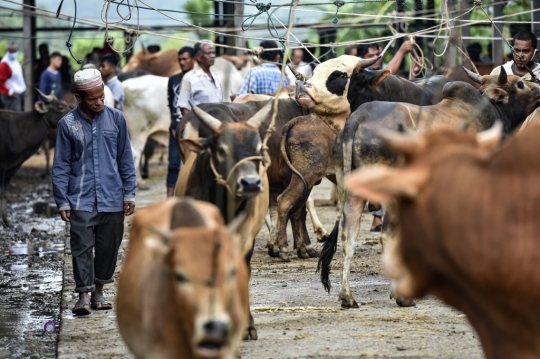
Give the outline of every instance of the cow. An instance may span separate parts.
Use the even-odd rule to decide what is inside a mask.
[[[117,297],[117,317],[120,333],[131,351],[139,358],[233,358],[239,345],[248,322],[249,302],[248,287],[249,283],[248,268],[242,256],[238,239],[234,228],[227,228],[219,209],[212,204],[187,198],[171,198],[140,210],[135,215],[131,226],[129,247],[119,281]]]
[[[70,111],[70,107],[63,101],[56,98],[55,94],[47,95],[36,89],[43,100],[35,103],[33,111],[23,112],[16,112],[5,110],[0,110],[0,196],[0,209],[2,220],[2,226],[10,227],[10,220],[8,216],[7,203],[7,192],[11,179],[26,160],[36,153],[46,138],[49,130],[55,128],[62,117]]]
[[[385,145],[401,156],[403,163],[398,169],[379,165],[366,167],[352,173],[345,183],[347,189],[359,197],[376,199],[383,202],[395,199],[400,222],[395,239],[389,243],[383,254],[383,265],[386,275],[394,282],[397,293],[406,297],[420,297],[431,293],[465,313],[478,334],[487,359],[512,358],[540,358],[540,314],[537,309],[540,298],[540,277],[537,264],[540,260],[540,223],[537,219],[540,194],[539,124],[533,124],[524,131],[515,132],[500,146],[501,126],[477,135],[451,129],[441,128],[417,135],[379,132]]]
[[[199,200],[210,202],[217,206],[225,219],[226,223],[232,222],[241,212],[245,212],[245,218],[240,225],[238,230],[241,240],[242,253],[248,266],[252,256],[255,238],[264,223],[269,203],[269,183],[267,178],[261,138],[259,134],[259,129],[271,110],[272,102],[269,102],[245,122],[219,120],[197,106],[192,106],[192,112],[212,133],[211,137],[182,139],[181,143],[192,151],[180,171],[178,180],[175,190],[175,196],[180,197],[189,196]],[[247,337],[256,340],[258,335],[251,313]]]
[[[145,70],[154,75],[159,76],[169,77],[180,72],[178,60],[178,50],[172,49],[155,53],[151,53],[144,49],[132,56],[121,72],[126,72],[140,69]],[[223,58],[217,57],[214,65],[211,69],[217,76],[223,87],[223,99],[226,103],[230,101],[229,96],[234,93],[238,93],[243,83],[244,76],[240,73],[232,63]]]
[[[482,85],[479,91],[465,82],[453,82],[444,86],[444,100],[433,106],[418,106],[404,103],[370,102],[359,107],[350,117],[345,127],[337,136],[334,146],[334,159],[336,163],[336,172],[338,183],[342,184],[343,177],[356,168],[375,163],[394,165],[397,159],[395,155],[376,138],[373,132],[377,129],[384,128],[396,130],[400,125],[420,131],[440,126],[458,127],[466,123],[472,131],[481,131],[491,127],[497,118],[502,121],[504,130],[507,135],[536,108],[540,105],[540,86],[522,81],[518,76],[508,75],[504,72],[497,76],[486,75],[482,76],[469,72],[470,76]],[[351,293],[349,283],[350,265],[354,251],[355,240],[358,236],[362,211],[367,199],[349,195],[344,192],[341,210],[333,230],[324,246],[319,262],[321,270],[321,279],[326,290],[330,290],[329,274],[331,261],[336,249],[339,217],[342,217],[342,241],[344,256],[340,294],[341,306],[347,308],[358,306]],[[396,298],[397,304],[404,307],[415,303],[404,298]],[[390,235],[383,232],[381,239],[383,247]],[[392,222],[391,211],[386,212]]]
[[[303,106],[318,112],[327,107],[325,103],[330,100],[335,115],[322,113],[324,122],[315,114],[296,118],[287,123],[283,129],[280,148],[282,155],[295,174],[286,188],[278,198],[276,230],[276,234],[279,252],[287,253],[287,245],[286,228],[288,219],[292,216],[298,217],[306,214],[296,213],[303,205],[313,186],[326,177],[336,184],[332,149],[336,134],[342,126],[339,122],[339,113],[346,113],[369,101],[379,100],[397,102],[407,102],[423,105],[439,102],[442,98],[442,86],[450,81],[443,77],[439,76],[414,83],[396,76],[391,75],[389,71],[367,71],[363,69],[378,59],[366,61],[353,57],[346,56],[343,58],[329,60],[317,67],[311,81],[297,83],[296,100]],[[321,227],[316,231],[318,240],[325,241],[326,231]],[[338,111],[337,100],[341,103],[343,109]],[[316,85],[324,84],[322,88]],[[283,254],[282,259],[287,257]]]

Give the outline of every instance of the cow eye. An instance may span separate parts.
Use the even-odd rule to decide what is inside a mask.
[[[517,85],[519,89],[524,89],[524,87],[525,87],[523,82],[521,81],[519,81]]]
[[[180,273],[176,273],[175,276],[176,281],[179,283],[187,283],[187,278],[181,274]]]
[[[345,73],[340,73],[342,74],[338,77],[343,78],[348,78],[348,75]]]

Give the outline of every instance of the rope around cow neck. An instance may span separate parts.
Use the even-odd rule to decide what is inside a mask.
[[[265,169],[265,173],[268,167],[264,164],[265,156],[252,156],[244,158],[235,164],[231,169],[227,175],[226,179],[218,172],[214,164],[213,157],[212,153],[210,151],[210,166],[215,178],[216,183],[225,187],[232,196],[235,196],[235,194],[230,187],[228,183],[231,177],[234,172],[239,166],[245,162],[258,160],[263,162],[262,165]],[[268,155],[266,152],[265,154],[267,157]],[[264,147],[263,150],[264,152]]]

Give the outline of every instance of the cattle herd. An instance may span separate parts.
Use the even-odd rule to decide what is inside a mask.
[[[539,126],[534,119],[521,131],[516,130],[540,105],[540,86],[505,72],[483,76],[462,70],[475,85],[438,76],[409,82],[386,71],[366,71],[378,58],[365,60],[345,54],[316,66],[312,79],[298,82],[293,98],[258,96],[231,103],[201,104],[183,118],[175,133],[183,162],[174,197],[138,211],[133,221],[128,252],[118,287],[118,321],[121,334],[133,353],[139,358],[234,358],[242,338],[256,340],[258,335],[249,306],[250,263],[256,235],[265,223],[269,227],[268,254],[284,261],[291,261],[286,229],[291,221],[294,249],[298,258],[318,257],[322,285],[330,291],[329,275],[340,232],[344,260],[339,297],[343,308],[358,307],[350,288],[350,270],[362,213],[368,201],[386,206],[382,237],[384,273],[391,279],[390,293],[399,306],[415,305],[414,299],[432,293],[465,313],[478,333],[487,358],[540,358],[540,312],[534,312],[540,300],[540,272],[536,268],[540,255],[535,237],[540,233],[540,221],[534,221],[540,205],[540,173],[536,169]],[[144,53],[135,54],[127,69],[143,69],[152,73],[124,81],[125,113],[137,162],[149,136],[166,143],[170,118],[166,102],[166,77],[176,71],[176,58]],[[36,151],[47,132],[70,108],[52,96],[43,96],[35,111],[17,116],[4,110],[0,114],[10,135],[0,143],[3,223],[8,224],[6,193],[9,180],[25,160]],[[334,229],[328,234],[316,216],[310,192],[325,177],[338,186],[339,207]],[[312,246],[305,220],[310,211],[318,241],[324,242],[321,254]],[[223,82],[235,87],[240,71],[228,65]],[[26,143],[13,143],[23,124],[27,128],[39,129],[34,136],[25,135]],[[265,146],[263,141],[273,116],[276,127]]]

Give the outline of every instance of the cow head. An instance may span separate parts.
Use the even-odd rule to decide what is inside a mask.
[[[213,136],[206,139],[184,139],[179,141],[191,150],[198,153],[205,152],[209,154],[211,163],[222,178],[226,180],[229,190],[238,198],[246,199],[259,195],[263,190],[263,184],[260,172],[262,142],[258,130],[261,125],[268,117],[274,102],[270,101],[247,122],[231,123],[224,123],[197,107],[193,105],[193,111],[197,118],[213,132]]]
[[[70,111],[70,107],[64,101],[57,99],[54,94],[48,95],[43,94],[40,90],[36,88],[36,90],[39,94],[43,101],[37,101],[35,104],[35,110],[43,116],[51,127],[56,128],[59,121],[65,115]]]
[[[379,57],[371,59],[361,59],[357,57],[348,55],[343,55],[338,58],[327,60],[316,67],[312,77],[306,82],[298,82],[296,92],[296,101],[303,107],[311,110],[320,116],[349,115],[351,110],[347,97],[350,83],[350,78],[355,74],[372,65],[379,60]]]
[[[162,233],[153,227],[154,232],[159,235],[165,246],[158,244],[163,247],[165,266],[170,274],[174,306],[177,310],[176,315],[191,348],[192,358],[232,358],[240,342],[248,320],[248,272],[246,263],[241,253],[240,242],[237,232],[239,221],[234,221],[226,228],[218,208],[208,203],[185,198],[176,203],[172,209],[170,232]]]
[[[524,81],[518,76],[512,75],[508,75],[502,66],[499,75],[486,75],[482,76],[472,72],[464,68],[471,79],[481,85],[479,91],[485,96],[489,97],[491,101],[505,116],[509,120],[508,125],[505,124],[504,132],[509,132],[513,129],[520,123],[538,107],[540,106],[540,86],[532,82]]]

